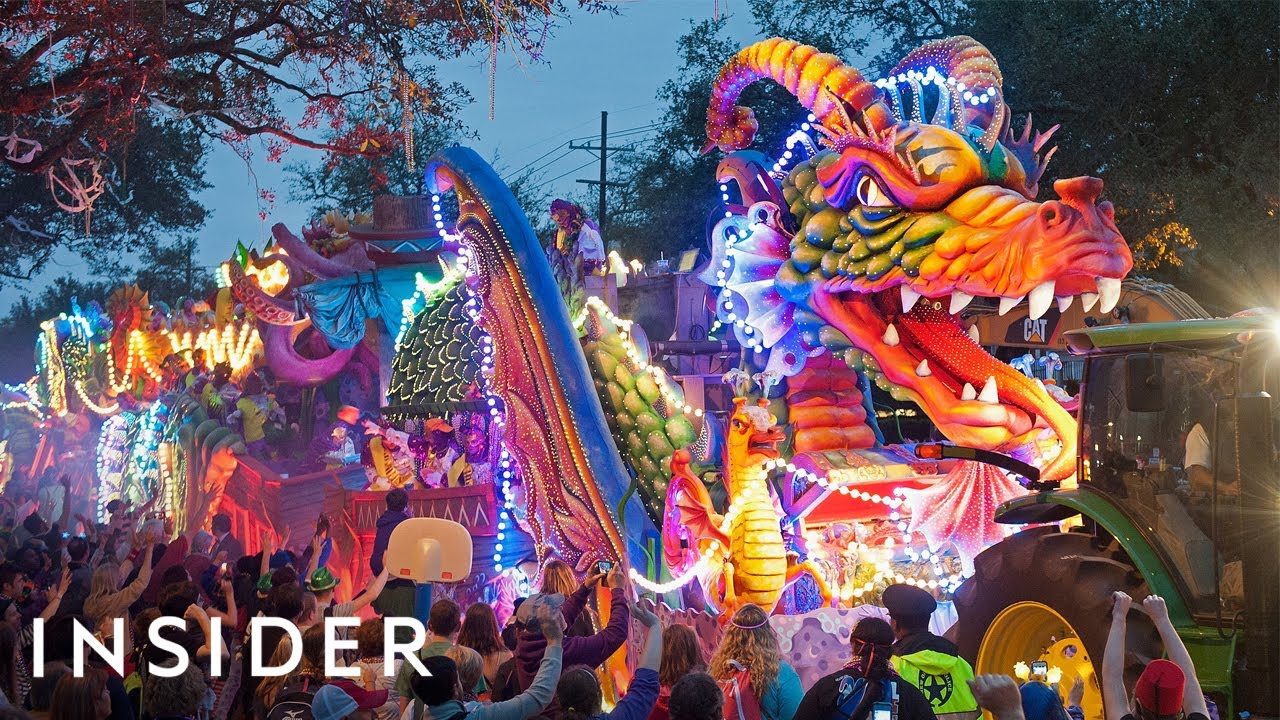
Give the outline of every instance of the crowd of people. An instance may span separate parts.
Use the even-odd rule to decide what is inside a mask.
[[[462,720],[521,720],[541,717],[559,720],[827,720],[974,720],[983,707],[1001,720],[1081,720],[1084,683],[1077,678],[1064,701],[1041,675],[1022,683],[1003,675],[976,676],[952,643],[927,629],[937,602],[928,592],[910,585],[892,585],[881,596],[889,618],[865,617],[850,630],[851,661],[807,689],[780,651],[778,638],[764,609],[746,604],[728,618],[713,650],[688,626],[664,623],[636,599],[623,568],[597,568],[580,578],[567,563],[550,559],[540,571],[540,591],[520,601],[503,628],[490,604],[477,603],[465,608],[442,596],[430,606],[417,663],[388,655],[384,618],[393,614],[395,582],[381,563],[387,544],[382,536],[370,560],[374,579],[337,603],[338,581],[326,564],[325,522],[304,548],[263,535],[261,552],[247,557],[227,515],[214,515],[209,527],[175,535],[164,519],[133,515],[116,502],[104,524],[78,518],[75,535],[33,513],[0,534],[5,551],[0,577],[0,719],[105,720]],[[1098,676],[1107,720],[1156,720],[1184,713],[1189,720],[1208,720],[1210,713],[1192,664],[1158,596],[1138,604],[1116,592],[1111,633]],[[1132,608],[1146,612],[1161,635],[1169,659],[1150,662],[1130,697],[1124,681],[1126,623]],[[279,668],[301,657],[285,675],[254,675],[245,630],[257,616],[288,620],[301,631],[296,637],[279,626],[260,628],[263,657]],[[361,618],[338,662],[349,675],[328,666],[326,618]],[[628,679],[602,669],[638,628],[642,649]],[[120,641],[129,651],[121,672],[81,646],[77,626],[107,648]],[[406,513],[395,492],[388,494],[389,513]],[[43,623],[42,653],[34,649],[37,623]],[[182,647],[193,662],[180,661],[170,649]],[[160,618],[182,618],[156,630]]]

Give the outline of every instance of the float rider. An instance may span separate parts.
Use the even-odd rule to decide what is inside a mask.
[[[929,631],[930,618],[937,607],[937,601],[926,590],[906,584],[895,584],[887,587],[882,595],[882,601],[890,616],[890,624],[896,637],[892,650],[892,664],[901,677],[918,688],[929,702],[938,720],[974,720],[981,712],[967,682],[975,676],[969,663],[959,656],[957,647],[951,642]]]

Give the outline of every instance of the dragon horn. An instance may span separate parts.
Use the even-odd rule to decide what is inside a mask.
[[[988,104],[979,105],[963,104],[968,120],[983,122],[986,126],[980,142],[988,152],[993,148],[1007,120],[1008,110],[1003,98],[1002,89],[1003,79],[997,62],[985,46],[968,36],[957,36],[946,39],[929,41],[907,55],[890,73],[890,77],[912,70],[919,70],[931,66],[975,94],[989,90],[992,96]]]
[[[727,152],[749,147],[758,128],[753,113],[749,108],[733,105],[741,92],[756,80],[769,78],[783,86],[826,127],[839,133],[854,132],[846,123],[858,121],[838,111],[842,100],[862,115],[863,129],[879,131],[897,121],[890,110],[880,99],[880,91],[856,69],[845,64],[835,55],[819,52],[816,48],[780,38],[770,38],[742,49],[722,68],[714,83],[706,126],[708,138],[703,153],[717,146]]]

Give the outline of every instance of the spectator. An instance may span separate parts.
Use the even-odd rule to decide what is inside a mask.
[[[157,673],[149,673],[142,689],[141,703],[138,711],[144,716],[155,720],[195,718],[201,709],[207,705],[208,688],[203,671],[194,663],[190,663],[185,672],[175,677],[165,677]],[[167,668],[175,668],[177,663],[174,658],[157,665]]]
[[[895,584],[887,587],[882,595],[882,601],[889,613],[891,626],[897,639],[892,650],[894,667],[907,682],[918,683],[917,687],[930,703],[938,720],[975,720],[979,714],[977,703],[966,682],[973,677],[972,668],[959,654],[953,643],[928,631],[929,620],[937,606],[936,600],[926,590],[906,584]]]
[[[550,559],[542,566],[541,581],[538,592],[545,594],[561,594],[568,599],[581,587],[571,567],[561,559]],[[593,605],[594,598],[589,597],[578,616],[571,621],[565,637],[588,637],[595,633],[595,624],[596,611]],[[587,584],[594,588],[603,574],[594,574],[589,576]],[[593,578],[597,579],[594,583],[589,581]]]
[[[390,691],[383,705],[373,710],[373,720],[394,720],[400,716],[399,695],[395,694],[393,677],[388,677],[385,672],[386,655],[385,651],[384,622],[380,617],[361,623],[355,634],[360,658],[353,665],[361,670],[361,686],[368,691]],[[397,657],[394,662],[393,675],[398,674],[404,660]]]
[[[59,681],[64,677],[72,673],[71,667],[62,662],[50,662],[45,665],[43,677],[32,679],[29,701],[32,720],[47,720],[51,717],[50,709],[53,697],[53,691]]]
[[[153,539],[149,537],[142,552],[136,559],[139,568],[137,576],[127,587],[121,588],[121,579],[129,573],[113,563],[109,563],[99,566],[93,573],[88,597],[84,600],[84,612],[94,623],[101,638],[108,639],[113,635],[113,621],[126,615],[129,608],[142,594],[150,580],[152,572],[152,557],[155,546]]]
[[[795,715],[803,694],[799,678],[793,668],[782,660],[777,638],[763,609],[753,604],[747,604],[740,608],[734,615],[709,663],[709,673],[721,683],[731,679],[737,672],[735,665],[747,670],[750,690],[758,704],[765,720],[787,720]],[[726,697],[726,702],[734,702],[734,698]]]
[[[386,509],[376,522],[376,533],[374,546],[370,558],[370,569],[375,576],[381,575],[384,568],[383,560],[392,531],[402,522],[409,517],[408,508],[408,494],[403,488],[397,488],[388,492],[385,499]]]
[[[92,667],[86,667],[83,677],[65,676],[60,680],[55,688],[50,708],[50,717],[56,720],[107,720],[112,714],[112,700],[107,685],[106,671]]]
[[[297,692],[314,694],[326,681],[325,670],[325,632],[323,626],[314,626],[303,633],[301,660],[296,670],[288,675],[263,678],[258,689],[258,701],[255,705],[255,717],[265,718],[274,706]],[[272,660],[272,665],[283,665],[289,658],[291,650],[285,646],[290,642],[287,638],[281,642]]]
[[[1034,679],[1022,684],[1020,688],[1021,703],[1025,720],[1068,720],[1068,716],[1057,690],[1045,683]]]
[[[454,661],[457,672],[462,694],[459,699],[465,703],[478,700],[483,681],[483,659],[476,651],[468,647],[460,645],[454,645],[444,655]]]
[[[631,612],[647,630],[648,634],[638,667],[626,693],[610,713],[601,713],[602,692],[599,682],[592,668],[585,666],[572,667],[562,675],[556,689],[556,699],[560,709],[556,715],[557,720],[597,720],[604,717],[610,720],[643,720],[652,712],[659,692],[658,672],[662,648],[662,628],[657,616],[641,607],[633,606]]]
[[[389,572],[384,568],[381,573],[372,578],[362,592],[350,601],[343,603],[334,603],[334,593],[340,581],[326,568],[322,566],[313,572],[308,580],[308,587],[314,595],[321,617],[354,617],[380,595],[389,578]]]
[[[517,636],[518,630],[515,616],[526,598],[516,598],[513,604],[512,614],[502,631],[501,636],[504,647],[512,653],[512,657],[502,664],[498,669],[491,693],[491,698],[494,702],[498,702],[510,699],[519,693],[519,685],[514,654],[517,647]]]
[[[554,606],[543,602],[535,619],[528,620],[546,640],[546,647],[535,677],[528,690],[510,700],[496,703],[463,703],[460,698],[462,691],[456,664],[446,656],[432,656],[423,661],[429,675],[413,674],[412,681],[414,701],[402,714],[401,720],[459,720],[464,717],[468,720],[524,720],[536,716],[551,701],[561,669],[563,621],[558,615]]]
[[[663,645],[659,670],[660,693],[653,712],[650,716],[651,720],[666,720],[668,716],[669,699],[673,686],[682,678],[692,672],[699,671],[705,672],[706,666],[701,646],[696,634],[688,626],[675,624],[665,630],[663,640]]]
[[[878,618],[865,618],[858,622],[851,634],[852,658],[844,668],[819,680],[804,696],[796,713],[798,717],[819,719],[836,718],[855,720],[871,720],[874,703],[891,701],[898,696],[897,720],[934,720],[934,713],[930,704],[918,689],[903,680],[894,669],[890,659],[895,636],[889,624]]]
[[[610,622],[599,632],[589,637],[565,637],[563,643],[564,664],[568,666],[583,665],[593,668],[599,666],[626,641],[630,622],[630,613],[626,597],[625,577],[620,568],[615,567],[609,576],[607,585],[611,590]],[[535,606],[530,604],[535,598],[558,605],[567,625],[575,620],[594,588],[588,582],[566,600],[560,595],[537,594],[528,599],[516,614],[517,630],[516,669],[520,688],[527,689],[538,667],[546,641],[537,630],[538,623],[531,623]]]
[[[66,594],[63,598],[59,612],[64,615],[78,615],[83,613],[84,602],[89,595],[93,573],[93,569],[88,563],[90,548],[89,542],[83,537],[71,537],[66,544],[66,550],[68,558],[68,566],[71,571],[71,581]]]
[[[724,695],[718,683],[706,672],[691,672],[683,676],[672,685],[668,704],[670,720],[722,720],[723,716]],[[670,630],[685,626],[673,626]]]
[[[376,522],[376,533],[374,545],[370,558],[370,568],[373,576],[382,576],[384,569],[383,559],[392,533],[396,526],[410,517],[408,492],[401,488],[397,488],[388,492],[385,500],[387,508]],[[399,578],[393,578],[386,582],[382,591],[376,598],[375,610],[386,616],[412,617],[415,613],[416,589],[412,582]]]
[[[210,557],[215,559],[221,556],[226,556],[224,562],[234,562],[244,555],[243,544],[231,534],[232,524],[229,515],[222,512],[214,515],[211,521],[210,528],[215,541],[210,550]]]
[[[334,685],[326,685],[321,687],[316,691],[311,703],[313,720],[343,720],[354,715],[358,709],[358,702],[342,689]]]
[[[427,622],[428,640],[418,654],[422,659],[445,654],[454,644],[461,627],[461,615],[458,606],[451,600],[445,598],[435,602],[431,608]],[[409,680],[415,673],[411,664],[405,662],[399,670],[394,688],[400,698],[401,712],[406,708],[414,691]]]
[[[1127,626],[1127,616],[1133,601],[1127,594],[1117,591],[1113,596],[1112,622],[1102,661],[1101,679],[1105,714],[1109,718],[1153,720],[1185,713],[1186,720],[1207,720],[1209,711],[1190,656],[1170,620],[1165,601],[1160,596],[1150,595],[1142,602],[1143,609],[1151,619],[1160,636],[1170,660],[1156,659],[1145,667],[1135,686],[1133,708],[1129,706],[1124,680],[1125,641]]]
[[[491,605],[479,602],[468,607],[458,637],[458,644],[476,651],[483,659],[483,678],[488,689],[496,683],[499,668],[513,657],[513,653],[504,645],[498,629],[496,616]]]

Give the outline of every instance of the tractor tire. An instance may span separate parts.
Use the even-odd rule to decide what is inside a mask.
[[[1002,629],[991,627],[1004,610],[1020,603],[1036,603],[1050,609],[1068,623],[1067,632],[1074,632],[1096,676],[1101,670],[1101,662],[1111,623],[1112,593],[1118,590],[1130,594],[1136,607],[1149,593],[1146,583],[1114,541],[1104,548],[1093,535],[1083,532],[1060,532],[1056,525],[1025,529],[987,549],[975,558],[975,574],[961,585],[954,596],[958,617],[954,637],[961,655],[973,664],[976,673],[1013,673],[1009,653],[986,652],[987,659],[1000,655],[1009,667],[979,667],[979,654],[985,640],[990,648],[1005,644],[1023,651],[1021,659],[1029,665],[1037,656],[1037,649],[1048,646],[1044,637],[988,637],[993,631],[999,635]],[[1125,666],[1126,684],[1130,689],[1147,662],[1162,655],[1162,643],[1148,616],[1137,610],[1129,611]],[[1086,684],[1086,695],[1101,693],[1095,679]],[[1100,697],[1093,695],[1084,704],[1100,708]],[[1063,675],[1062,691],[1071,686],[1072,677]]]

